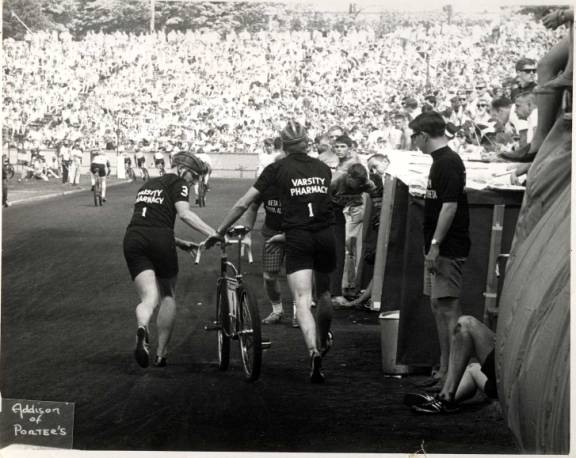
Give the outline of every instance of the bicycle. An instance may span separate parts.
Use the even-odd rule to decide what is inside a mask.
[[[226,233],[230,239],[237,241],[238,249],[238,267],[228,260],[226,249],[230,242],[220,243],[221,252],[220,275],[217,280],[216,320],[204,328],[207,331],[217,331],[218,337],[218,368],[222,371],[227,370],[229,365],[231,340],[238,340],[240,346],[244,376],[246,381],[251,382],[256,381],[260,375],[262,359],[262,350],[270,347],[270,342],[262,342],[260,319],[259,312],[255,297],[250,288],[244,283],[242,273],[241,252],[242,240],[250,230],[243,226],[235,226]],[[195,256],[195,264],[199,263],[201,251],[197,250]]]
[[[93,189],[94,205],[97,206],[102,206],[103,204],[102,192],[101,187],[101,178],[98,173],[95,173],[95,183]]]

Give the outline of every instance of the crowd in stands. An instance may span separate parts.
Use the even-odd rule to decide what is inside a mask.
[[[321,135],[334,125],[344,126],[362,151],[376,151],[382,147],[410,149],[406,126],[422,110],[442,111],[456,129],[466,126],[469,143],[482,141],[477,134],[489,128],[491,100],[506,95],[510,98],[515,82],[515,64],[523,58],[538,60],[556,41],[561,32],[552,32],[527,16],[511,15],[485,21],[457,19],[451,24],[412,19],[381,36],[369,27],[344,34],[335,31],[232,33],[225,37],[209,32],[159,32],[144,35],[91,33],[77,42],[68,33],[38,32],[29,35],[25,41],[4,40],[4,142],[26,141],[24,147],[58,147],[64,140],[81,142],[84,149],[133,145],[135,149],[171,151],[175,139],[190,142],[208,152],[257,152],[264,137],[272,137],[287,118],[297,118],[307,125],[313,138]]]

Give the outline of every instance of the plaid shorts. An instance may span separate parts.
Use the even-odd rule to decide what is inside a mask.
[[[280,272],[284,264],[285,254],[285,243],[268,243],[267,241],[273,236],[282,233],[282,231],[275,231],[264,226],[261,231],[265,241],[263,247],[263,255],[262,260],[263,272],[276,273]]]

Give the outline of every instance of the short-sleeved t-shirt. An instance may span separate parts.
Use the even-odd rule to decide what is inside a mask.
[[[181,178],[174,174],[166,174],[166,175],[150,179],[140,188],[137,194],[133,215],[129,226],[162,227],[168,228],[173,230],[177,212],[175,206],[176,202],[181,201],[188,202],[189,196],[189,189],[187,183]]]
[[[333,224],[333,213],[329,195],[329,190],[331,179],[331,173],[329,167],[319,160],[302,153],[293,153],[282,159],[271,164],[264,169],[254,186],[261,194],[265,194],[268,189],[275,186],[278,191],[283,215],[282,230],[298,229],[317,231],[325,228]]]
[[[466,171],[460,156],[447,146],[432,152],[433,163],[430,170],[425,198],[424,225],[423,223],[425,248],[428,253],[431,241],[433,237],[443,203],[448,202],[458,202],[457,210],[452,223],[445,237],[440,246],[440,255],[448,257],[467,257],[470,249],[469,226],[469,213],[467,197],[465,192],[466,178]]]
[[[275,231],[281,231],[283,222],[282,207],[278,190],[275,186],[270,186],[260,195],[260,200],[265,210],[265,219],[264,223],[266,227]]]

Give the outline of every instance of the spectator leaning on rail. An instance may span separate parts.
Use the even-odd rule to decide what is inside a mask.
[[[462,287],[462,269],[470,248],[468,200],[465,193],[466,173],[464,165],[460,157],[447,146],[448,140],[445,134],[446,124],[441,115],[435,112],[427,112],[416,117],[409,125],[413,131],[412,140],[415,147],[432,156],[433,163],[430,169],[425,199],[424,220],[423,226],[425,255],[424,279],[424,294],[430,296],[432,310],[436,323],[440,345],[440,367],[433,377],[439,386],[447,373],[450,354],[450,338],[461,312],[459,299]]]

